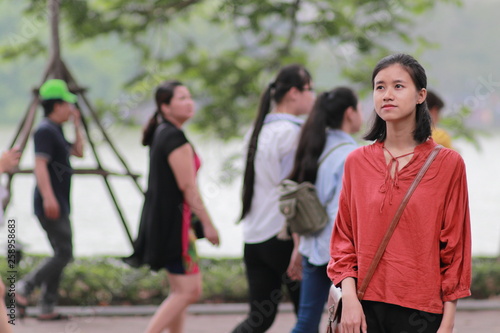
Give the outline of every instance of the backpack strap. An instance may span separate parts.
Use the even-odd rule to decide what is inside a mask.
[[[318,167],[323,163],[330,154],[338,148],[342,147],[340,146],[349,145],[353,143],[347,142],[343,142],[333,147],[327,152],[323,155],[323,156],[318,162]]]
[[[349,142],[343,142],[333,147],[327,152],[324,155],[318,162],[318,170],[319,168],[319,167],[333,151],[342,146],[353,144]],[[325,209],[331,202],[334,198],[335,196],[333,192],[333,195],[326,201],[324,205]]]

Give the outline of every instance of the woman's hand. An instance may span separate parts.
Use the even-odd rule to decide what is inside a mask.
[[[366,319],[360,301],[355,297],[347,297],[343,296],[342,301],[341,333],[346,333],[360,333],[358,332],[367,333],[367,328]]]
[[[297,248],[298,247],[295,247],[292,253],[289,265],[287,269],[287,275],[288,275],[290,279],[299,281],[302,280],[302,256],[299,252]]]
[[[218,232],[212,225],[207,225],[209,226],[204,227],[204,233],[205,237],[208,241],[214,245],[218,246],[220,243]]]
[[[356,282],[354,278],[348,277],[341,281],[342,295],[342,316],[340,324],[342,333],[363,333],[367,333],[367,327],[366,320],[361,303],[358,299],[357,294]]]
[[[444,308],[443,311],[443,317],[439,328],[437,332],[438,333],[451,333],[455,332],[454,327],[455,317],[457,304],[457,300],[453,301],[448,301],[443,303]]]
[[[18,165],[21,154],[20,150],[17,148],[13,148],[3,152],[0,157],[0,174],[4,172],[9,172],[15,169]]]

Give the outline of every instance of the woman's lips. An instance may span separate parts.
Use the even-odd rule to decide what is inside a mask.
[[[382,106],[382,109],[386,110],[395,108],[397,106],[390,104],[386,104]]]

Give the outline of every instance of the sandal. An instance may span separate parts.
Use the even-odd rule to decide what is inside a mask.
[[[64,314],[56,313],[51,313],[53,314],[48,314],[40,315],[36,318],[40,321],[53,321],[66,320],[70,320],[70,316]]]

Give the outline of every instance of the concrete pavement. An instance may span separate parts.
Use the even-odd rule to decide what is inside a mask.
[[[70,314],[74,317],[70,321],[52,322],[40,322],[32,317],[24,319],[21,323],[18,319],[14,328],[14,333],[142,333],[156,307],[150,306],[114,306],[112,307],[62,307],[58,308],[61,312]],[[240,321],[244,319],[247,308],[246,304],[197,304],[190,307],[185,332],[190,333],[221,333],[230,332]],[[460,302],[456,320],[456,333],[500,333],[500,301],[482,301],[466,300]],[[291,304],[282,304],[278,315],[272,327],[268,332],[273,333],[290,332],[295,323],[295,317],[291,310]],[[325,327],[327,318],[326,312],[323,316],[321,327]],[[35,308],[28,308],[30,316],[36,315]]]

